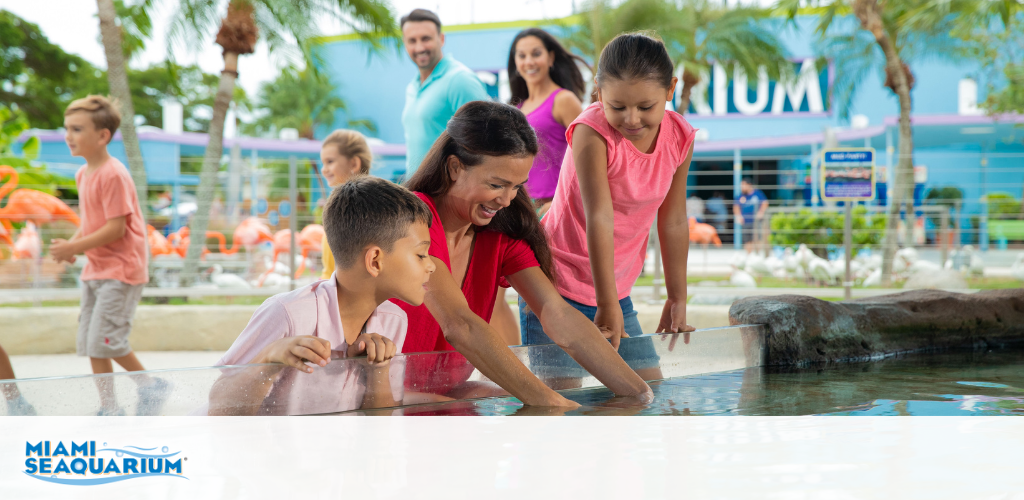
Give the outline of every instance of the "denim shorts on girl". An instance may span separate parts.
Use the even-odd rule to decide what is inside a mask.
[[[630,338],[623,338],[617,352],[633,370],[659,367],[660,358],[654,349],[652,337],[640,337],[644,334],[629,296],[619,301],[623,314],[625,332]],[[530,351],[530,365],[535,374],[545,378],[581,378],[589,376],[588,372],[563,350],[559,348],[550,348]],[[532,312],[526,312],[526,302],[520,297],[519,301],[521,333],[523,345],[552,344],[554,343],[544,331],[537,316]],[[597,307],[584,304],[562,297],[567,303],[585,315],[592,322],[597,312]]]

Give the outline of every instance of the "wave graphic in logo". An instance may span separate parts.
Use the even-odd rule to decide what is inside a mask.
[[[181,478],[187,480],[189,479],[178,474],[158,473],[148,473],[130,474],[119,476],[82,479],[77,479],[41,476],[33,474],[25,473],[28,476],[44,481],[57,484],[70,485],[78,485],[82,486],[97,485],[112,483],[136,478],[152,476],[160,476]]]

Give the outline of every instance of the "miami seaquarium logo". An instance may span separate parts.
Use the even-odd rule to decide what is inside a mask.
[[[183,458],[178,456],[180,451],[170,453],[168,446],[148,448],[129,446],[121,448],[107,447],[107,443],[102,443],[102,448],[97,449],[96,441],[70,442],[70,449],[62,442],[41,441],[35,444],[26,441],[25,474],[39,480],[57,484],[86,486],[112,483],[136,478],[160,476],[183,478],[182,466]]]

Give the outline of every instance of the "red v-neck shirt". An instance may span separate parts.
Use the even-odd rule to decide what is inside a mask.
[[[461,289],[472,311],[485,321],[490,321],[498,286],[509,287],[505,277],[527,268],[540,266],[533,252],[525,241],[514,239],[496,231],[483,230],[477,233],[465,277]],[[409,329],[403,349],[404,353],[454,350],[452,346],[445,340],[440,327],[425,305],[415,307],[398,300],[392,300],[408,313]],[[427,203],[434,218],[430,230],[430,255],[442,261],[451,273],[451,261],[444,229],[432,198],[417,191],[417,196]]]
[[[490,322],[498,286],[509,287],[505,277],[527,268],[540,266],[533,252],[526,242],[512,238],[496,231],[483,230],[476,234],[467,270],[461,289],[471,310],[486,322]],[[428,356],[411,359],[407,374],[406,387],[416,390],[443,394],[468,379],[474,368],[460,355],[451,354],[439,359]],[[425,305],[413,306],[398,300],[392,300],[408,314],[408,330],[402,352],[407,353],[455,350],[446,340],[439,325]],[[426,194],[415,192],[430,208],[433,220],[430,230],[430,245],[429,254],[444,263],[451,273],[451,261],[444,229],[433,199]]]

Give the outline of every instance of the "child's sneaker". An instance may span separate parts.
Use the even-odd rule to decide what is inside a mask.
[[[7,416],[34,416],[38,414],[35,409],[31,404],[26,401],[21,394],[17,398],[7,401]]]
[[[137,416],[150,416],[159,415],[161,408],[170,394],[173,385],[165,380],[160,378],[153,377],[151,383],[138,387],[138,406],[136,412]]]

